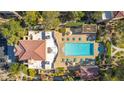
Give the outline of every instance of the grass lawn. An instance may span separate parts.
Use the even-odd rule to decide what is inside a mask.
[[[111,56],[111,42],[107,41],[106,43],[107,51],[107,55],[110,56]]]
[[[124,51],[121,51],[115,54],[118,58],[119,57],[124,56]]]
[[[72,27],[70,26],[82,26],[84,24],[81,22],[69,22],[65,24],[67,25],[66,26]]]
[[[119,42],[118,47],[123,48],[124,48],[124,43],[120,43]]]

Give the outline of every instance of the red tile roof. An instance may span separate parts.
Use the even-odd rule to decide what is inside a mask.
[[[45,49],[46,45],[45,41],[41,40],[21,40],[20,39],[19,44],[16,48],[16,52],[15,55],[18,56],[20,61],[23,60],[33,59],[36,60],[45,60],[46,56],[46,52]]]
[[[124,11],[114,11],[113,14],[114,19],[115,18],[124,17]]]
[[[99,73],[98,74],[99,70],[98,66],[81,66],[80,70],[81,72],[81,76],[80,74],[81,78],[88,79],[92,79],[96,77]]]

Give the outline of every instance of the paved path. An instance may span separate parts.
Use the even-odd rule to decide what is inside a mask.
[[[0,80],[5,80],[9,78],[8,76],[9,72],[8,74],[5,70],[0,69]]]
[[[19,17],[19,19],[22,19],[22,15],[21,17],[17,12],[13,11],[12,11],[15,15]]]
[[[0,17],[0,23],[4,23],[10,21],[8,19],[4,19]]]

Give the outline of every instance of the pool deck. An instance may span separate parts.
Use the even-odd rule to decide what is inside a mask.
[[[58,45],[58,55],[56,59],[54,64],[54,68],[61,67],[67,68],[67,67],[63,61],[62,63],[62,59],[67,59],[68,58],[72,60],[72,62],[75,57],[77,60],[76,62],[79,63],[80,60],[83,59],[85,60],[85,58],[90,58],[94,59],[98,54],[98,43],[95,43],[95,41],[90,42],[92,41],[87,41],[87,35],[86,34],[70,35],[66,36],[68,35],[62,36],[62,34],[58,32],[56,32],[54,33],[56,41]],[[91,42],[89,43],[94,43],[94,56],[65,56],[64,53],[64,44],[68,42],[69,44],[69,42],[72,43],[72,42],[75,43],[86,43]],[[74,38],[75,38],[75,40],[71,39]],[[64,38],[64,40],[61,39]],[[69,38],[69,40],[66,39]],[[78,39],[81,38],[81,40]]]

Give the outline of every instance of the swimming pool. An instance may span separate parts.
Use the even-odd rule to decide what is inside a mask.
[[[94,54],[94,44],[92,43],[65,43],[64,48],[64,52],[65,56],[93,56]]]

